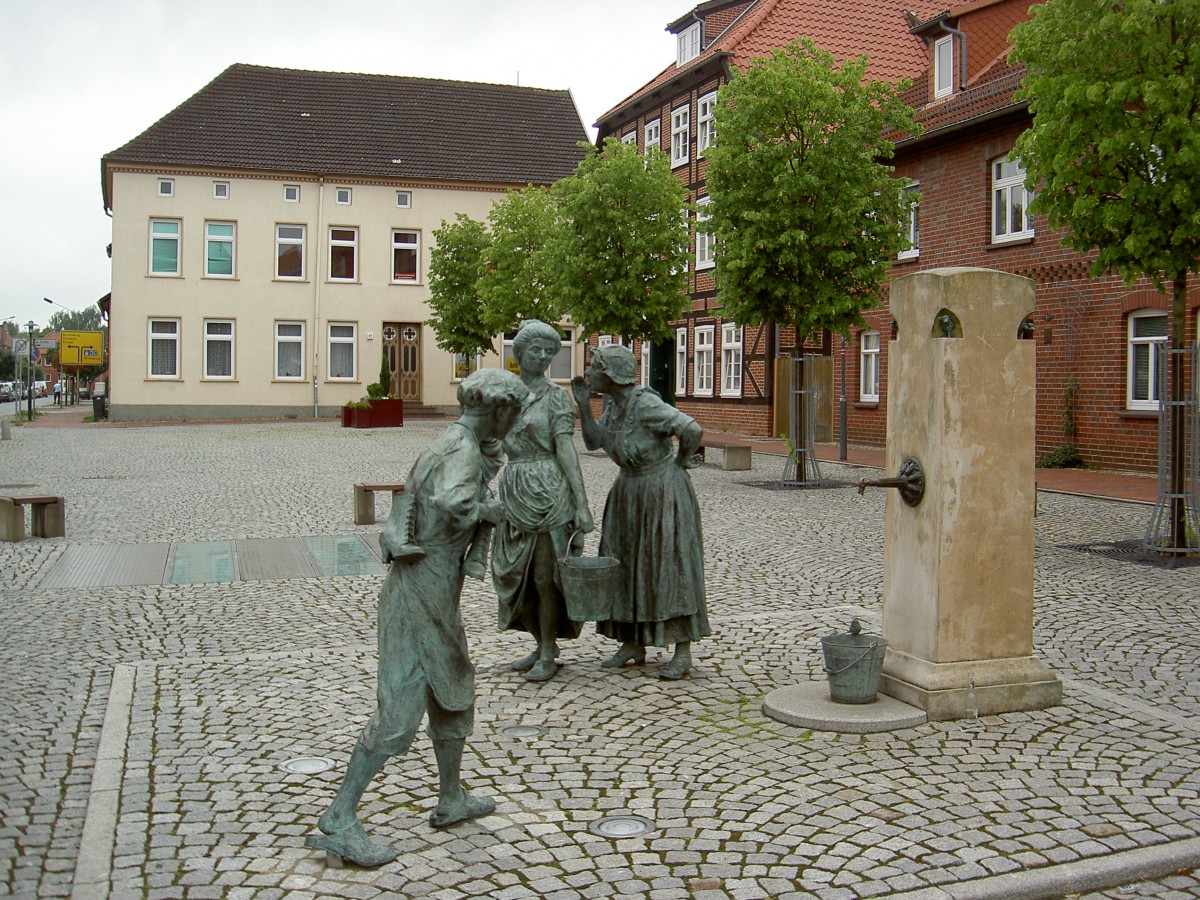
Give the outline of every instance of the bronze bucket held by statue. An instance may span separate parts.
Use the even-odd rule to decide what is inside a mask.
[[[606,620],[611,617],[613,603],[621,587],[621,561],[612,557],[574,557],[570,555],[570,547],[575,535],[571,535],[566,556],[560,559],[558,569],[568,614],[573,621],[591,621]]]
[[[824,669],[829,678],[830,698],[833,702],[851,704],[864,704],[874,702],[879,689],[887,640],[880,636],[859,633],[858,620],[854,619],[851,624],[849,633],[835,634],[822,637]]]

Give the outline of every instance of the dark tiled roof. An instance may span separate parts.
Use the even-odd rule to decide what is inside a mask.
[[[294,70],[235,64],[136,138],[103,158],[105,170],[109,162],[192,166],[517,184],[552,182],[571,173],[584,154],[575,144],[588,138],[569,91],[405,77]]]
[[[679,72],[698,67],[717,56],[726,56],[732,69],[744,69],[756,58],[769,56],[772,50],[782,48],[801,37],[811,38],[816,45],[842,60],[865,54],[869,57],[868,78],[895,83],[904,78],[917,76],[927,64],[927,53],[920,39],[909,32],[910,25],[904,15],[906,8],[927,16],[942,8],[937,0],[757,0],[682,71],[672,63],[652,80],[603,115],[601,123],[641,97],[675,78]]]

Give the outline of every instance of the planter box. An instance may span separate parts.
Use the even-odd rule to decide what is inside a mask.
[[[370,424],[363,427],[402,427],[404,418],[404,401],[399,399],[385,399],[370,399]]]
[[[344,406],[342,409],[342,427],[359,428],[369,428],[373,426],[372,410]]]

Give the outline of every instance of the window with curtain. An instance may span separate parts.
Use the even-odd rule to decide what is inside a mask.
[[[149,378],[165,378],[174,379],[179,377],[179,330],[180,324],[178,319],[150,319],[148,323],[148,374]]]
[[[872,331],[861,332],[860,339],[860,400],[866,402],[878,402],[879,398],[880,376],[879,357],[880,347],[880,337],[878,332]]]
[[[740,397],[742,392],[743,352],[742,328],[734,323],[722,323],[722,333],[721,376],[722,380],[721,395],[725,397]]]
[[[356,338],[357,326],[352,323],[344,323],[330,322],[328,328],[328,358],[329,362],[328,375],[329,380],[356,381]]]
[[[275,322],[275,379],[280,380],[304,380],[303,362],[304,358],[304,322],[284,322]]]
[[[234,322],[230,320],[205,320],[204,326],[205,334],[204,339],[205,379],[229,380],[234,378]]]
[[[694,333],[694,375],[695,383],[694,390],[695,396],[713,397],[714,342],[715,336],[715,328],[711,325],[696,327]]]
[[[1158,410],[1161,388],[1160,379],[1160,357],[1166,345],[1168,333],[1168,317],[1162,310],[1140,310],[1129,315],[1128,322],[1127,392],[1127,409]]]
[[[1005,157],[994,162],[992,168],[992,242],[996,243],[1033,237],[1034,232],[1028,209],[1032,196],[1025,186],[1026,173],[1019,161]]]
[[[227,222],[205,222],[206,262],[205,275],[209,277],[232,277],[234,273],[235,224]]]
[[[180,275],[180,251],[181,221],[173,219],[151,219],[150,224],[150,273],[156,275]]]

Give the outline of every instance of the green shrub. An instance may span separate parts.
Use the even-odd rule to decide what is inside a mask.
[[[1074,446],[1070,444],[1065,444],[1051,451],[1038,460],[1036,464],[1037,468],[1082,468],[1086,466],[1082,457]]]

